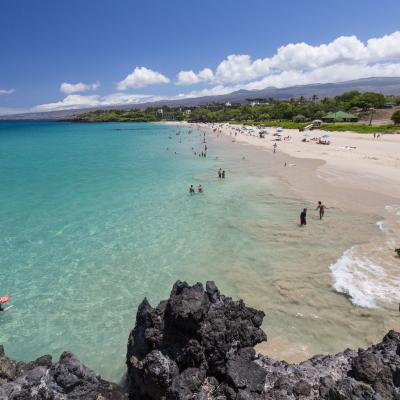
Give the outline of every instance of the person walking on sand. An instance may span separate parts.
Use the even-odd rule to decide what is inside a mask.
[[[307,208],[304,208],[300,215],[300,226],[305,226],[307,225],[306,218],[307,212]]]
[[[318,201],[318,204],[316,210],[320,209],[319,210],[320,221],[321,220],[322,220],[324,215],[325,209],[329,208],[327,207],[323,204],[322,203],[321,201]]]
[[[191,185],[189,191],[190,195],[191,195],[195,194],[195,190],[193,185]]]
[[[275,154],[277,150],[277,143],[274,143],[273,148],[273,153]]]

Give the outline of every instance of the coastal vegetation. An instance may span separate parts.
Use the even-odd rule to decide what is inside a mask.
[[[126,110],[120,110],[116,109],[108,110],[98,110],[79,115],[73,119],[78,121],[99,122],[156,122],[164,119],[163,116],[159,109],[149,107],[143,110],[138,109]],[[169,113],[170,120],[183,120],[184,116],[181,110],[177,109],[172,111],[168,107],[164,107],[162,112]]]
[[[215,122],[224,122],[270,126],[280,126],[284,128],[302,129],[314,120],[322,120],[326,122],[321,128],[330,131],[345,131],[349,130],[361,133],[383,132],[391,133],[400,131],[400,110],[393,113],[391,118],[394,124],[390,124],[390,114],[387,122],[376,126],[371,125],[377,110],[390,109],[400,105],[400,96],[385,96],[379,93],[371,92],[362,93],[356,90],[351,90],[333,98],[327,97],[320,99],[316,95],[308,99],[303,97],[281,100],[270,98],[266,99],[262,98],[247,99],[247,104],[215,103],[192,107],[150,107],[143,109],[120,110],[116,109],[108,110],[98,110],[78,115],[73,119],[77,121],[100,122],[149,122],[164,121]],[[339,119],[344,115],[351,118],[345,119]]]
[[[396,124],[400,124],[400,110],[398,110],[393,113],[391,118],[395,125]]]

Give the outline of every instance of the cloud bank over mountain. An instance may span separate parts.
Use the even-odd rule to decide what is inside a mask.
[[[97,95],[74,94],[98,89],[100,84],[97,82],[92,84],[80,83],[73,84],[64,82],[59,89],[67,95],[64,99],[34,107],[34,111],[46,111],[123,104],[137,104],[144,101],[162,100],[224,94],[243,89],[252,90],[263,89],[271,86],[279,88],[317,83],[332,83],[370,77],[400,77],[400,30],[390,34],[363,42],[355,36],[342,36],[330,42],[315,46],[305,43],[290,43],[278,48],[273,56],[255,59],[247,54],[230,54],[214,67],[207,66],[196,72],[192,70],[182,70],[176,73],[176,79],[171,79],[161,72],[142,66],[136,67],[123,79],[116,83],[117,92],[109,94]],[[183,93],[166,96],[154,94],[127,93],[132,91],[150,86],[159,87],[162,85],[170,85],[172,89],[176,87],[192,87]],[[4,89],[1,93],[8,93]]]

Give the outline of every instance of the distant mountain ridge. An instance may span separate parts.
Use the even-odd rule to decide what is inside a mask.
[[[172,107],[178,107],[180,106],[191,107],[213,103],[223,103],[227,102],[236,103],[246,103],[246,99],[253,98],[271,98],[283,100],[302,96],[309,98],[315,95],[320,98],[327,97],[333,97],[350,90],[358,90],[362,92],[372,91],[381,93],[385,95],[400,95],[400,77],[373,77],[334,83],[299,85],[283,88],[269,87],[259,90],[246,90],[242,89],[228,94],[198,97],[173,100],[168,100],[136,104],[83,108],[85,109],[64,110],[45,112],[38,112],[0,116],[0,119],[14,120],[23,119],[54,120],[66,119],[86,112],[101,109],[107,110],[112,109],[130,109],[135,108],[142,109],[148,107],[160,107],[164,105]]]

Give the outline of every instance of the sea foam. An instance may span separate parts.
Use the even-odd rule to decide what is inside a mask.
[[[348,295],[353,303],[358,306],[368,308],[377,308],[395,304],[400,302],[400,270],[398,261],[394,255],[393,251],[399,240],[400,234],[399,224],[396,217],[400,208],[397,206],[385,206],[386,218],[376,223],[383,235],[363,245],[354,246],[343,253],[343,254],[330,268],[335,280],[333,286],[336,291]]]

